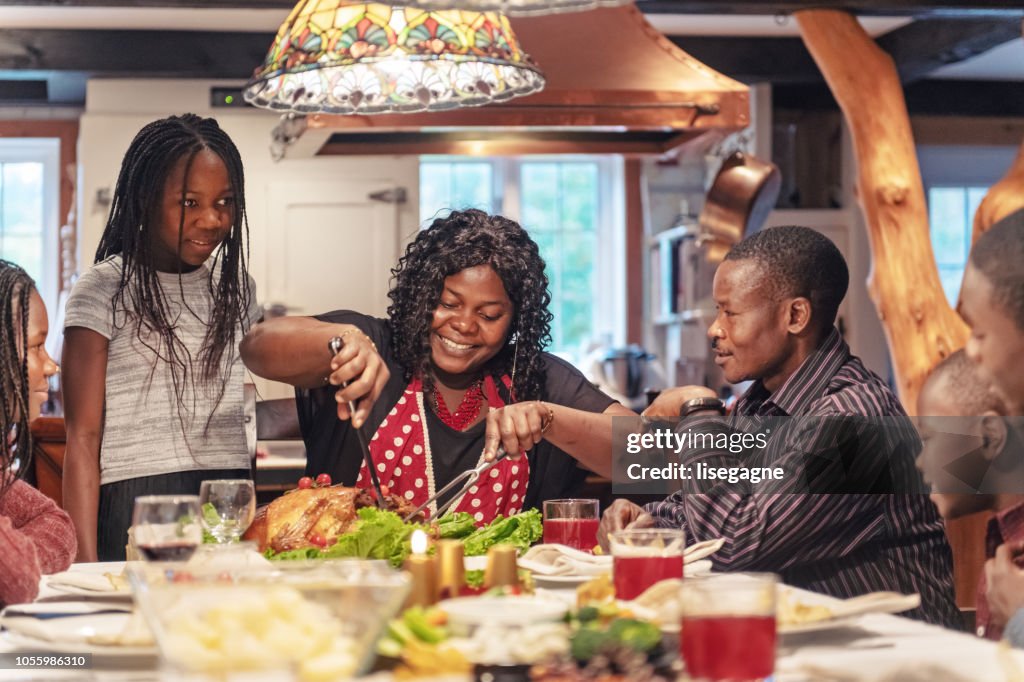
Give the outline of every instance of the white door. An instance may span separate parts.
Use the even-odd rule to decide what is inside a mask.
[[[397,261],[402,240],[399,233],[398,204],[387,199],[373,199],[371,195],[391,194],[396,189],[384,181],[344,181],[273,182],[268,186],[266,239],[266,283],[258,296],[265,306],[284,306],[288,315],[313,315],[338,309],[348,309],[380,317],[386,314],[390,271]],[[263,399],[293,396],[291,387],[258,380],[257,386]]]

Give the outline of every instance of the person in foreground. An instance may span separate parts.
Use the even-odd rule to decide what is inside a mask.
[[[994,513],[988,524],[985,541],[986,556],[992,559],[998,546],[1024,540],[1024,451],[1019,437],[1005,419],[1005,405],[961,349],[947,357],[932,370],[918,397],[918,423],[924,445],[917,462],[932,490],[930,497],[946,521],[981,512]],[[1002,637],[1005,620],[994,621],[986,595],[987,583],[983,575],[979,582],[976,601],[976,633],[994,641]]]
[[[537,246],[516,222],[476,210],[455,211],[419,232],[394,270],[387,320],[340,310],[313,318],[280,318],[260,323],[242,340],[242,356],[247,366],[257,375],[295,385],[300,423],[307,450],[307,474],[329,473],[335,481],[364,488],[372,485],[354,429],[364,429],[381,484],[417,506],[460,473],[495,455],[500,444],[511,454],[454,505],[452,510],[470,512],[479,525],[538,505],[542,500],[572,495],[585,478],[584,467],[607,475],[611,458],[611,421],[601,414],[636,415],[596,389],[573,366],[543,351],[550,333],[548,282]],[[328,350],[328,342],[338,336],[345,345],[335,357]],[[354,415],[348,410],[347,401],[356,401]]]
[[[75,532],[70,517],[49,498],[19,478],[29,467],[32,450],[30,422],[39,416],[42,404],[47,398],[48,378],[59,370],[45,348],[48,326],[46,307],[31,278],[17,265],[0,260],[0,375],[2,382],[0,405],[7,436],[0,445],[0,606],[31,601],[37,596],[41,575],[67,570],[76,554]]]
[[[1009,414],[1007,421],[1019,435],[1024,433],[1024,375],[1020,365],[1024,347],[1024,209],[1003,218],[982,235],[972,248],[962,284],[958,312],[971,328],[965,352],[1004,400]],[[1024,648],[1024,571],[1017,565],[1024,554],[1024,539],[1006,538],[985,565],[986,596],[992,625],[1006,624],[1004,635],[1014,646]]]
[[[242,161],[235,145],[214,119],[188,114],[153,121],[135,135],[122,162],[110,214],[92,265],[74,285],[66,307],[63,388],[68,439],[63,484],[65,505],[76,523],[80,561],[124,560],[135,497],[152,494],[198,494],[202,480],[252,477],[244,424],[243,371],[237,343],[259,316],[254,283],[245,266],[248,244]]]
[[[921,594],[922,606],[907,615],[958,628],[960,618],[953,599],[952,556],[938,512],[920,491],[920,478],[912,465],[919,441],[895,394],[851,353],[833,323],[848,286],[848,266],[833,243],[808,227],[788,226],[766,229],[743,240],[732,249],[716,272],[712,291],[718,312],[708,332],[717,363],[729,382],[755,381],[736,404],[731,419],[738,424],[780,417],[784,427],[772,432],[759,465],[782,468],[784,477],[755,486],[706,485],[684,480],[682,490],[644,508],[618,499],[604,515],[599,535],[624,527],[652,525],[685,529],[688,543],[724,537],[726,545],[711,558],[717,571],[776,571],[787,584],[844,598],[879,590]],[[644,414],[648,416],[687,416],[678,428],[712,433],[728,426],[711,389],[688,386],[664,392]],[[682,451],[682,464],[692,465],[699,461],[714,467],[753,465],[726,450],[696,448]]]

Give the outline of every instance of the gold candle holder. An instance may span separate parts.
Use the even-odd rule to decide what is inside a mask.
[[[519,587],[517,560],[518,549],[512,545],[495,545],[488,551],[485,572],[485,587],[489,589],[502,586]]]
[[[464,544],[458,540],[447,539],[438,541],[437,545],[440,567],[440,574],[438,588],[440,598],[459,597],[465,585]]]
[[[428,543],[426,534],[420,530],[415,530],[411,538],[412,552],[404,563],[403,568],[410,574],[411,582],[411,591],[406,601],[405,608],[416,606],[427,607],[437,602],[437,566],[436,557],[426,554]]]

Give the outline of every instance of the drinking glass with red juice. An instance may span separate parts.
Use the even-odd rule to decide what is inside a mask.
[[[543,523],[544,533],[543,540],[544,544],[555,543],[564,545],[591,553],[597,544],[597,532],[599,524],[599,502],[595,499],[560,499],[545,501],[543,507]]]
[[[665,529],[635,529],[609,533],[610,548],[613,559],[613,579],[617,599],[633,600],[654,584],[663,580],[683,578],[683,552],[685,545],[685,536],[683,530]]]
[[[776,649],[776,597],[777,575],[764,573],[742,574],[738,573],[687,579],[682,588],[682,607],[681,652],[688,676],[695,680],[714,682],[742,680],[762,680],[773,675]]]

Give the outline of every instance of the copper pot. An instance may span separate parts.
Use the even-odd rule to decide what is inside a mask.
[[[709,191],[699,221],[704,239],[712,241],[712,252],[708,258],[718,260],[712,256],[717,249],[721,256],[733,245],[760,228],[775,205],[781,186],[781,175],[776,165],[737,151],[726,159],[719,170]]]

